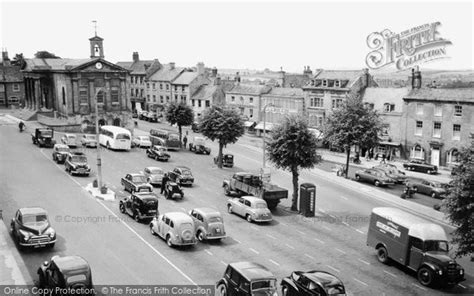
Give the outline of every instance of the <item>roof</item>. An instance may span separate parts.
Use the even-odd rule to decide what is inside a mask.
[[[178,67],[174,67],[172,70],[170,65],[166,64],[161,68],[157,71],[148,77],[149,80],[154,81],[162,81],[171,82],[178,77],[179,74],[183,71],[184,71],[184,68]]]
[[[132,177],[137,176],[144,176],[144,174],[140,173],[130,173],[130,174]]]
[[[192,93],[191,99],[203,100],[212,99],[214,96],[215,92],[219,90],[218,86],[214,85],[201,85],[194,93],[193,95]]]
[[[100,127],[102,128],[109,131],[114,132],[123,132],[128,134],[131,135],[130,131],[126,129],[121,127],[108,125],[105,125]]]
[[[370,87],[366,88],[363,96],[363,100],[366,101],[371,101],[384,100],[384,102],[387,102],[395,100],[401,100],[408,94],[410,90],[407,88],[383,88],[373,87]]]
[[[323,271],[318,271],[314,270],[316,271],[303,272],[304,275],[309,279],[315,282],[321,283],[325,287],[329,285],[332,286],[336,284],[342,284],[342,281],[337,277],[330,273]]]
[[[311,78],[309,77],[305,74],[285,74],[284,79],[283,87],[298,88],[300,88],[306,84]]]
[[[302,89],[298,88],[275,87],[274,87],[267,93],[262,95],[263,96],[278,96],[282,97],[299,98],[304,98],[304,93]]]
[[[88,262],[83,258],[79,256],[65,256],[63,257],[55,256],[51,259],[62,272],[66,272],[75,270],[88,269],[90,268]]]
[[[192,209],[195,211],[207,216],[210,215],[216,215],[221,216],[221,214],[218,210],[211,208],[204,207],[202,208],[198,208]]]
[[[61,143],[57,144],[55,144],[54,147],[59,148],[65,148],[69,149],[69,146]]]
[[[23,214],[21,215],[45,214],[47,214],[46,210],[40,207],[30,207],[26,208],[22,208],[18,210]]]
[[[190,170],[190,168],[185,166],[176,166],[176,168],[187,170]]]
[[[409,230],[408,235],[419,238],[423,240],[448,240],[446,234],[441,226],[430,222],[426,220],[396,208],[386,207],[373,208],[372,212],[404,227]]]
[[[172,220],[176,222],[177,221],[181,221],[188,222],[188,221],[192,222],[192,218],[186,213],[182,212],[170,212],[163,214],[165,215]]]
[[[413,89],[403,98],[406,100],[425,100],[429,101],[452,102],[463,102],[474,103],[474,88],[455,88],[451,89],[433,88],[421,88],[419,89]]]
[[[50,58],[44,59],[32,58],[34,59],[25,59],[26,63],[25,71],[40,70],[67,70],[66,67],[76,67],[81,65],[92,61],[98,58],[78,59],[72,59],[66,58],[54,59]]]
[[[276,279],[272,272],[270,271],[264,266],[260,264],[252,262],[238,262],[236,263],[230,263],[229,265],[234,269],[238,271],[244,277],[249,281],[261,279],[266,279],[270,278],[272,279]]]
[[[189,85],[195,78],[199,76],[200,75],[196,72],[192,72],[184,71],[186,72],[182,72],[172,83],[178,85]]]
[[[272,130],[274,125],[272,124],[274,123],[267,122],[266,121],[264,125],[264,121],[260,122],[253,128],[259,130],[264,130],[264,126],[265,124],[265,129],[266,131],[270,131]]]
[[[271,87],[267,86],[260,85],[246,84],[236,84],[231,90],[227,91],[227,93],[234,94],[241,94],[260,95],[266,93],[270,91]]]
[[[148,166],[150,167],[146,167],[146,169],[153,170],[162,170],[163,172],[163,169],[159,167],[153,166]],[[154,145],[157,146],[159,145]]]
[[[315,77],[315,79],[337,80],[348,80],[350,85],[351,84],[364,74],[362,70],[355,70],[357,71],[351,70],[321,70]]]
[[[158,199],[158,197],[155,193],[151,192],[136,192],[138,193],[134,193],[134,195],[142,199]]]
[[[241,197],[246,199],[253,203],[256,202],[265,202],[264,200],[258,197],[247,195],[249,196],[241,196]]]
[[[20,66],[4,66],[0,64],[0,81],[5,82],[23,82],[23,74],[21,70]]]
[[[133,75],[145,75],[147,71],[147,69],[156,61],[152,60],[138,60],[140,61],[132,62],[117,62],[116,65],[131,71],[130,74]]]

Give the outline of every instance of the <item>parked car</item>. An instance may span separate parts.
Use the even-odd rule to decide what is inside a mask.
[[[381,186],[381,185],[385,186],[390,185],[395,183],[395,181],[386,175],[384,171],[377,169],[371,168],[373,169],[364,169],[356,171],[355,176],[356,180],[359,181],[363,181],[367,182],[372,183],[376,186]]]
[[[148,136],[135,136],[132,141],[132,145],[135,147],[144,148],[150,148],[152,144],[151,145],[150,137]]]
[[[46,291],[56,291],[56,289],[69,289],[71,295],[94,295],[93,288],[91,269],[87,261],[83,258],[79,256],[65,256],[61,257],[57,255],[52,257],[50,261],[45,261],[39,268],[37,272],[39,279],[39,287],[43,289],[52,289],[50,290],[43,290]],[[60,292],[58,295],[62,295]]]
[[[166,198],[167,199],[171,199],[178,198],[183,199],[184,197],[184,193],[179,184],[176,183],[171,181],[169,181],[163,186],[165,186],[164,191],[164,195]]]
[[[308,272],[296,271],[289,276],[282,279],[281,283],[282,295],[285,296],[319,296],[342,295],[346,295],[345,289],[344,285],[340,279],[332,274],[324,271],[313,270]]]
[[[138,118],[141,120],[146,120],[148,112],[149,111],[142,111],[138,113]]]
[[[221,213],[214,209],[208,208],[195,208],[188,213],[192,218],[194,222],[195,228],[195,232],[196,236],[199,241],[210,240],[220,240],[226,237],[223,219]]]
[[[250,262],[229,263],[222,278],[216,284],[216,295],[237,295],[242,296],[265,295],[277,296],[277,282],[276,278],[271,271],[261,264]]]
[[[12,235],[20,249],[27,247],[48,247],[53,248],[56,241],[56,233],[49,221],[47,212],[43,208],[37,207],[31,207],[27,208],[20,208],[16,213],[10,224],[10,228]]]
[[[77,138],[75,134],[71,134],[65,133],[61,138],[61,142],[66,145],[67,145],[71,148],[76,148],[77,146]]]
[[[437,166],[433,165],[421,160],[412,160],[408,162],[403,164],[403,167],[407,170],[422,172],[430,174],[437,174],[437,170],[438,170]]]
[[[73,175],[76,174],[89,176],[91,169],[89,165],[88,166],[87,158],[85,154],[81,152],[71,152],[67,157],[65,163],[65,169],[69,174]]]
[[[141,188],[149,188],[152,192],[153,188],[152,185],[147,182],[147,179],[144,174],[133,173],[131,174],[126,174],[126,176],[121,179],[121,183],[124,187],[124,191],[135,192],[140,191]]]
[[[243,217],[245,217],[248,222],[268,222],[272,221],[272,215],[270,211],[267,206],[267,204],[264,200],[254,196],[243,196],[241,197],[232,198],[227,201],[227,208],[229,213],[234,213]]]
[[[440,182],[424,180],[412,180],[408,182],[407,183],[407,187],[408,187],[412,188],[415,192],[431,196],[433,198],[443,198],[446,196],[447,192],[446,188],[446,184],[440,183]]]
[[[87,147],[96,148],[97,146],[97,142],[96,135],[90,134],[84,134],[81,138],[81,142],[82,146]]]
[[[54,139],[54,130],[51,128],[36,128],[34,133],[31,134],[33,144],[38,146],[41,147],[45,147],[52,148],[56,142]]]
[[[135,219],[135,221],[139,222],[145,219],[150,219],[158,215],[158,196],[156,195],[149,189],[148,193],[144,187],[140,192],[132,193],[130,196],[123,199],[119,202],[119,209],[122,214],[127,214]]]
[[[154,185],[158,185],[162,186],[162,180],[165,173],[164,172],[161,168],[157,167],[146,167],[141,173],[145,176],[148,183],[154,186]]]
[[[192,186],[194,182],[194,178],[191,172],[190,168],[183,166],[178,166],[168,173],[168,175],[171,181],[178,183],[180,185],[187,185]]]
[[[232,154],[223,154],[222,157],[222,163],[223,167],[228,167],[232,168],[234,164],[234,155]],[[218,162],[218,156],[214,157],[214,162],[217,166]]]
[[[400,171],[395,165],[391,164],[382,164],[375,166],[372,168],[384,171],[387,176],[395,181],[396,183],[403,184],[407,181],[407,177],[405,173]]]
[[[176,245],[182,246],[187,245],[195,245],[197,242],[194,232],[194,223],[191,217],[185,213],[181,212],[171,212],[157,216],[153,219],[149,226],[150,227],[150,231],[153,235],[157,235],[166,240],[169,247],[172,247]]]
[[[205,154],[209,155],[211,153],[211,149],[208,147],[206,145],[205,139],[202,137],[194,137],[192,142],[189,143],[189,149],[190,151],[195,153],[196,154]]]
[[[170,157],[170,154],[166,151],[168,151],[166,147],[157,145],[153,145],[153,146],[147,149],[146,152],[147,156],[156,160],[168,161]]]
[[[155,112],[149,111],[151,112],[147,112],[147,114],[145,116],[145,120],[151,122],[159,122],[159,117],[157,113]]]
[[[199,123],[197,122],[193,122],[191,126],[192,131],[196,133],[199,133],[200,131]]]
[[[55,144],[53,148],[52,157],[53,161],[54,161],[59,164],[60,163],[64,163],[68,155],[71,152],[69,146],[62,144]]]

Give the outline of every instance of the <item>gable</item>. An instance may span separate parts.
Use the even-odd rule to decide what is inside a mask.
[[[113,63],[107,61],[103,59],[95,59],[92,61],[90,61],[80,65],[78,65],[74,67],[70,67],[66,66],[66,70],[75,71],[96,72],[128,72],[128,70]],[[96,66],[97,63],[101,63],[102,67],[103,68],[99,69]]]

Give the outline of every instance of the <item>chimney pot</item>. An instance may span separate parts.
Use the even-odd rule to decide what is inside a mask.
[[[132,56],[133,62],[135,62],[139,61],[139,56],[138,52],[133,52]]]
[[[169,63],[170,69],[174,69],[175,67],[175,62],[171,62]]]

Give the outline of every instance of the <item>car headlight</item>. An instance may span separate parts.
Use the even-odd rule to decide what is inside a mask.
[[[45,233],[46,234],[48,234],[50,238],[53,238],[55,235],[55,231],[54,229],[50,227]]]
[[[462,275],[464,274],[464,269],[461,268],[459,274]]]
[[[272,295],[273,296],[278,296],[278,294],[275,290]]]
[[[32,235],[31,233],[23,230],[19,230],[20,234],[23,236],[25,241],[28,241],[29,239]]]
[[[443,274],[442,270],[439,270],[438,273],[440,276]]]

